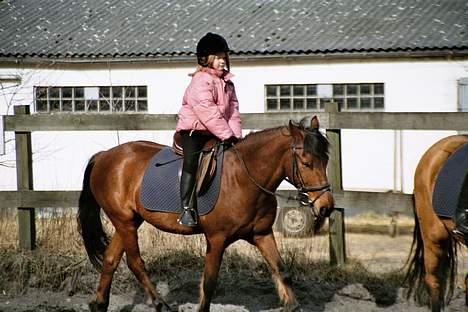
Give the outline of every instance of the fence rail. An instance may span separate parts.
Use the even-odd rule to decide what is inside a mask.
[[[316,113],[249,113],[241,115],[244,129],[260,129],[285,125],[290,119],[299,120],[304,117],[309,117],[313,114],[318,116],[322,129],[374,129],[437,130],[466,130],[468,122],[468,112],[415,113],[342,112]],[[149,115],[145,114],[65,114],[61,113],[46,115],[37,114],[31,115],[11,115],[5,116],[5,130],[20,132],[45,131],[71,131],[84,130],[88,131],[109,130],[174,130],[176,123],[176,114]]]
[[[19,243],[21,248],[33,249],[35,245],[35,207],[77,207],[79,191],[33,191],[32,166],[31,131],[58,131],[143,130],[174,130],[176,122],[176,115],[172,114],[155,115],[143,114],[58,114],[43,115],[39,114],[29,115],[29,106],[15,106],[15,115],[4,116],[4,130],[15,132],[18,191],[0,191],[0,208],[18,207]],[[393,211],[408,212],[412,209],[411,195],[395,193],[351,192],[342,190],[341,175],[341,129],[384,129],[407,130],[468,130],[468,113],[456,112],[420,113],[338,112],[337,103],[328,103],[325,112],[316,113],[304,112],[258,113],[242,114],[243,125],[244,129],[261,129],[286,125],[290,119],[297,120],[315,115],[319,118],[322,128],[326,129],[332,148],[329,165],[329,179],[334,191],[334,197],[338,208],[357,207],[384,213]],[[345,262],[344,214],[343,209],[337,209],[330,217],[330,258],[332,263],[340,264]],[[279,191],[285,193],[293,191]]]
[[[346,191],[344,192],[334,192],[335,206],[341,208],[358,207],[367,210],[371,210],[380,213],[388,213],[391,211],[406,212],[410,212],[412,208],[412,195],[399,193],[358,192],[352,191]],[[43,208],[41,207],[56,208],[70,208],[78,206],[79,191],[39,191],[27,190],[25,191],[0,191],[0,208],[28,207]],[[296,195],[293,190],[279,190],[278,193],[284,195]],[[286,206],[289,204],[280,198],[280,206]]]

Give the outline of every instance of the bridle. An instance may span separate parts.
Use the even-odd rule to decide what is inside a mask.
[[[232,147],[244,170],[249,179],[261,190],[267,194],[284,198],[288,200],[294,200],[298,201],[302,205],[311,207],[315,218],[320,217],[319,212],[314,209],[314,205],[317,200],[323,195],[328,192],[331,192],[330,184],[328,183],[323,185],[313,186],[306,186],[303,178],[298,167],[297,158],[298,156],[296,151],[304,148],[293,144],[291,146],[291,168],[292,178],[286,177],[285,180],[294,186],[298,192],[298,196],[286,196],[279,193],[270,191],[258,183],[250,174],[242,157],[239,152],[233,143]],[[307,192],[316,192],[320,191],[320,192],[314,199],[310,199]],[[299,182],[296,185],[296,176]]]
[[[298,200],[301,204],[305,206],[309,206],[313,207],[316,201],[323,195],[328,192],[331,192],[331,188],[329,183],[321,185],[315,186],[306,186],[302,175],[298,167],[297,154],[297,150],[302,150],[304,146],[297,146],[293,143],[291,146],[291,168],[292,178],[285,177],[285,180],[295,187],[298,192]],[[316,197],[311,200],[307,193],[310,192],[320,192]],[[298,183],[294,182],[298,179]]]

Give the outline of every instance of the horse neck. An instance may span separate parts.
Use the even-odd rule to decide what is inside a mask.
[[[284,128],[278,128],[267,132],[254,134],[252,138],[246,138],[238,148],[251,176],[261,185],[273,191],[278,187],[281,182],[285,177],[285,163],[288,159],[291,142],[290,136],[284,134]]]

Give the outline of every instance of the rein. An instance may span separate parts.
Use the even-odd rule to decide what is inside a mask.
[[[292,153],[292,164],[293,179],[296,172],[297,172],[300,179],[300,187],[297,187],[291,179],[285,177],[285,180],[296,188],[298,192],[298,196],[289,196],[283,195],[279,193],[271,191],[267,189],[263,186],[258,183],[250,174],[245,162],[239,152],[235,147],[235,145],[231,145],[244,170],[249,179],[261,190],[266,193],[273,196],[277,196],[283,198],[287,200],[295,200],[301,203],[302,205],[307,206],[307,205],[311,206],[325,193],[331,191],[330,186],[328,183],[324,185],[310,187],[312,186],[305,187],[303,179],[301,174],[297,167],[296,153],[296,149],[301,149],[291,145]],[[312,192],[315,191],[322,191],[317,197],[312,200],[309,199],[307,192]]]

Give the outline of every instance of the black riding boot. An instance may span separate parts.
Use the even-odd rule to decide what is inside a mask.
[[[178,220],[177,220],[179,224],[191,227],[197,226],[198,222],[198,216],[196,208],[196,199],[195,184],[196,176],[188,172],[183,171],[181,177],[180,189],[182,206],[182,212]]]

